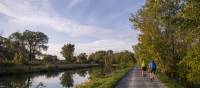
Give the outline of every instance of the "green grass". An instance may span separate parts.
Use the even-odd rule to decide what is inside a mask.
[[[129,68],[125,68],[123,69],[117,70],[109,74],[104,77],[100,77],[93,79],[92,80],[81,85],[77,86],[77,88],[113,88],[125,74],[129,71],[130,67]]]
[[[157,73],[159,74],[157,76],[160,81],[168,88],[187,88],[185,87],[177,82],[177,81],[170,78],[166,75],[161,73]]]

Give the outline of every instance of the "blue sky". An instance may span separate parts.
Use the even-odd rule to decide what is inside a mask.
[[[43,32],[48,35],[49,39],[49,48],[47,52],[43,52],[55,55],[62,59],[63,58],[60,54],[61,47],[67,43],[73,43],[76,47],[75,54],[80,54],[78,53],[84,52],[88,53],[88,54],[97,50],[106,50],[111,49],[117,52],[124,50],[132,50],[132,45],[137,44],[137,36],[139,32],[133,30],[130,23],[128,19],[131,13],[135,14],[138,9],[144,4],[145,0],[0,0],[0,29],[1,35],[7,37],[12,33],[17,31],[22,32],[27,29],[34,31],[39,31]]]

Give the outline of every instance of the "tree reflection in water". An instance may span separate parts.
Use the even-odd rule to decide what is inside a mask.
[[[46,78],[58,77],[57,76],[62,72],[56,71],[53,71],[45,73]]]
[[[50,82],[48,82],[48,80],[52,81],[57,84],[54,85],[55,88],[57,88],[61,87],[61,86],[65,88],[70,88],[75,87],[75,86],[85,82],[89,80],[91,81],[95,78],[99,78],[104,77],[108,74],[114,71],[113,68],[109,67],[96,67],[94,68],[74,70],[70,70],[65,72],[59,72],[55,71],[40,73],[22,74],[10,76],[4,76],[0,77],[0,88],[35,88],[42,88],[50,86],[52,86],[52,83]],[[80,77],[83,80],[79,80]],[[56,80],[54,82],[54,79],[58,79]],[[89,79],[87,78],[90,77]]]
[[[77,74],[81,77],[86,77],[87,73],[87,71],[85,70],[79,70],[81,71],[77,71]]]
[[[64,87],[68,88],[73,87],[74,80],[73,79],[72,74],[74,73],[70,72],[64,72],[61,77],[60,80],[61,80],[60,84]]]
[[[20,76],[15,76],[9,79],[3,79],[5,78],[1,79],[0,80],[0,88],[30,88],[32,85],[32,80],[31,79],[32,77],[25,75],[21,76],[23,75],[18,75]]]
[[[107,76],[106,75],[111,73],[115,71],[117,69],[115,67],[109,66],[104,66],[100,67],[96,67],[89,70],[88,71],[90,76],[90,80],[92,80],[96,78],[99,78]]]
[[[47,86],[43,85],[45,84],[41,82],[35,87],[38,88],[45,88]]]

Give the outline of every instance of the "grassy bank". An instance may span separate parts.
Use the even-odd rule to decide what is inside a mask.
[[[131,67],[127,67],[129,68],[125,68],[123,69],[117,70],[111,73],[106,75],[103,77],[97,77],[93,79],[90,81],[78,86],[77,88],[113,88],[119,81],[129,70]]]
[[[159,74],[157,76],[160,81],[168,88],[187,88],[183,86],[177,82],[177,81],[170,78],[166,75],[161,73],[157,73]]]
[[[61,70],[66,70],[77,69],[90,67],[97,66],[97,64],[45,64],[43,65],[20,65],[4,66],[0,66],[0,75],[16,74],[24,73],[37,72],[41,72]]]

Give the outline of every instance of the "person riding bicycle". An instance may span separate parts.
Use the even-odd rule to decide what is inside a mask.
[[[153,80],[155,79],[156,68],[156,64],[153,59],[152,61],[151,59],[150,63],[150,67],[149,65],[150,69],[150,79]]]

